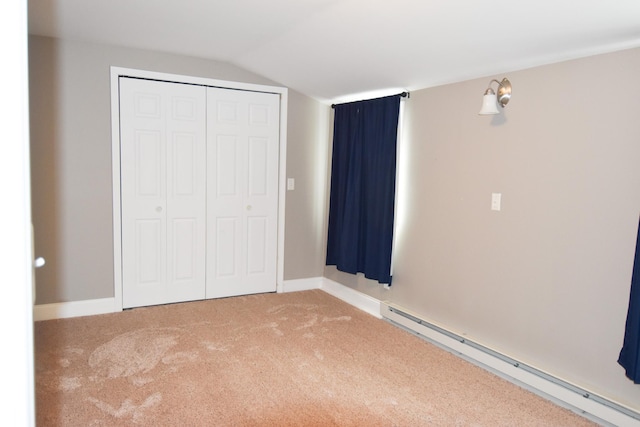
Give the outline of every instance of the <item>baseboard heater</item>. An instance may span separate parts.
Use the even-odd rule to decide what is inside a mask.
[[[409,311],[390,302],[385,301],[380,304],[381,316],[396,325],[446,350],[454,353],[475,364],[479,364],[493,372],[511,381],[515,380],[519,384],[533,391],[580,410],[583,414],[588,413],[597,418],[610,422],[614,425],[627,425],[631,421],[634,425],[640,425],[640,413],[591,392],[512,358],[443,328],[428,321]],[[556,386],[551,388],[559,389],[559,393],[551,393],[543,387],[538,387],[529,381],[518,378],[517,369],[535,376],[539,380],[533,382],[541,384],[550,383]],[[594,406],[571,403],[571,399],[575,401],[578,396],[603,406],[603,411],[585,409],[584,406]],[[509,365],[506,369],[496,366],[495,359]],[[569,399],[557,395],[568,395],[573,394]],[[616,412],[607,411],[607,408]]]

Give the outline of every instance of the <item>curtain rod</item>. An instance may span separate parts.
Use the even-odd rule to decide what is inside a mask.
[[[397,95],[400,95],[398,96],[405,98],[403,97],[410,98],[410,93],[408,92],[403,92]],[[334,109],[336,105],[340,105],[338,104],[333,104],[332,103],[331,108]],[[353,101],[356,102],[358,101]],[[391,94],[390,96],[392,96]]]

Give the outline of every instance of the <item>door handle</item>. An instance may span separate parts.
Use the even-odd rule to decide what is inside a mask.
[[[43,267],[45,265],[46,261],[43,257],[39,257],[34,260],[34,267],[37,268]]]

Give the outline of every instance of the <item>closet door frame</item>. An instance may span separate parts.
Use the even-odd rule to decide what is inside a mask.
[[[128,77],[231,89],[278,94],[280,98],[280,114],[278,196],[276,288],[277,293],[283,292],[285,200],[286,192],[286,156],[287,104],[288,88],[236,82],[157,72],[112,66],[110,70],[111,78],[111,112],[112,156],[113,222],[114,298],[115,311],[121,311],[123,307],[122,290],[122,232],[121,215],[120,144],[119,95],[119,77]]]

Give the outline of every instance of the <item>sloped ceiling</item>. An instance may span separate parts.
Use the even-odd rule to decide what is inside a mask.
[[[29,0],[29,32],[33,34],[176,53],[229,62],[325,102],[343,101],[363,93],[392,90],[413,90],[585,56],[640,46],[640,0],[352,0]]]

